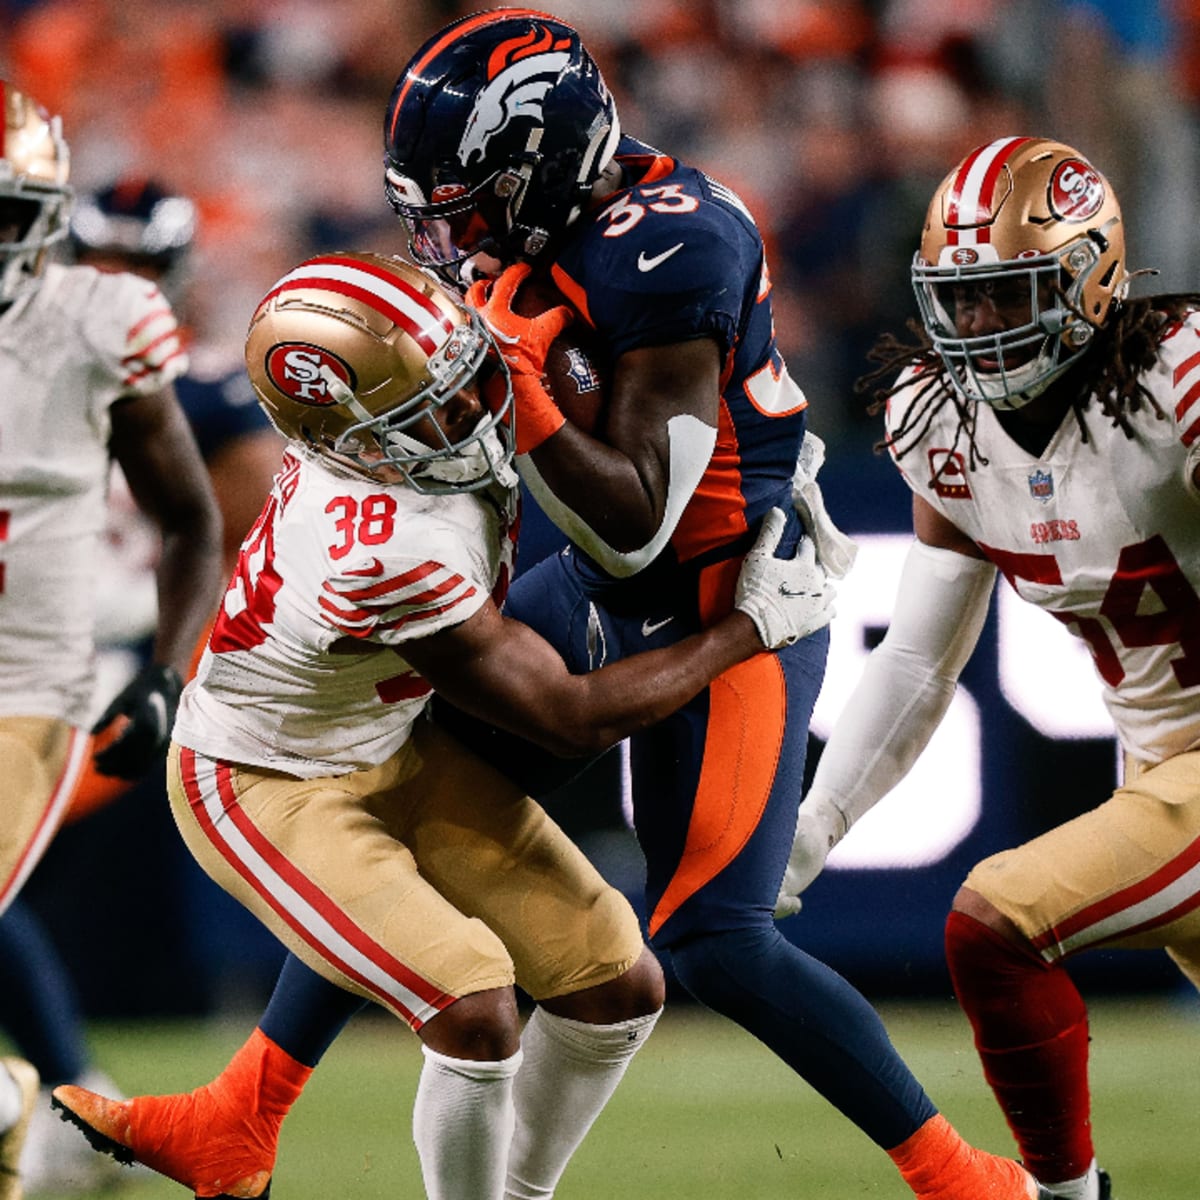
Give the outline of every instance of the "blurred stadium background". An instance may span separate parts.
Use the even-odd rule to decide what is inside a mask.
[[[704,168],[741,192],[761,222],[771,258],[780,342],[829,454],[822,478],[830,511],[863,545],[858,566],[841,591],[829,675],[814,726],[814,759],[866,652],[883,635],[908,527],[908,493],[872,448],[878,430],[852,387],[877,332],[901,328],[913,309],[907,271],[929,193],[970,146],[1014,131],[1054,136],[1079,148],[1110,176],[1126,210],[1131,268],[1158,268],[1140,290],[1180,290],[1200,285],[1200,0],[553,0],[540,6],[577,24],[615,91],[626,130]],[[79,191],[139,171],[198,201],[202,225],[185,311],[199,345],[238,359],[247,315],[273,280],[306,254],[346,247],[402,254],[405,240],[381,196],[381,113],[400,65],[444,21],[486,5],[438,0],[0,0],[0,74],[63,116]],[[950,1114],[998,1149],[1007,1143],[950,997],[941,955],[941,921],[968,865],[1097,803],[1113,786],[1117,754],[1086,663],[1047,617],[1021,612],[1001,593],[950,717],[909,781],[854,832],[785,930],[885,1004],[896,1037]],[[193,866],[152,783],[62,833],[26,890],[66,954],[99,1037],[100,1060],[130,1090],[188,1087],[223,1061],[274,982],[280,950]],[[574,1169],[569,1196],[740,1194],[753,1196],[895,1194],[896,1184],[859,1136],[739,1032],[710,1027],[673,992],[679,1014],[656,1039]],[[1196,1190],[1154,1173],[1196,1136],[1196,1002],[1161,955],[1093,954],[1075,972],[1098,1007],[1099,1128],[1140,1170],[1127,1194],[1181,1200]],[[416,1041],[367,1019],[334,1052],[289,1128],[292,1146],[325,1143],[306,1166],[281,1167],[281,1196],[380,1195],[419,1190],[406,1129]],[[550,804],[602,868],[636,899],[641,865],[620,804],[620,754]],[[523,566],[548,550],[552,539],[531,520]],[[353,1188],[314,1164],[355,1162]],[[398,1070],[383,1069],[377,1047],[386,1038]],[[130,1196],[174,1195],[146,1183]]]

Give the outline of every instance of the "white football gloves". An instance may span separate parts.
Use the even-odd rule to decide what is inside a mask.
[[[821,873],[829,853],[848,831],[850,822],[830,797],[813,790],[799,808],[793,844],[774,910],[775,919],[781,919],[798,913],[802,906],[801,895]]]
[[[823,441],[809,430],[805,435],[792,480],[792,499],[793,505],[808,535],[815,544],[817,560],[831,578],[840,580],[849,572],[857,553],[857,545],[850,537],[837,528],[827,512],[816,477],[825,459],[825,447]]]
[[[765,647],[775,649],[791,644],[828,625],[834,615],[835,590],[825,570],[818,562],[814,540],[808,537],[802,538],[798,552],[793,558],[781,559],[774,556],[787,522],[782,510],[774,508],[766,514],[754,545],[744,560],[736,591],[735,607],[752,618]]]

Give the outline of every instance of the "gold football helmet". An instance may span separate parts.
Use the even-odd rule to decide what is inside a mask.
[[[67,185],[70,152],[62,135],[60,118],[51,116],[34,100],[0,79],[0,104],[4,112],[3,139],[0,143],[0,219],[19,230],[15,240],[0,240],[0,308],[12,302],[22,291],[33,284],[41,270],[47,247],[66,236],[71,191]]]
[[[444,407],[465,388],[474,386],[494,344],[482,321],[418,269],[398,259],[366,253],[338,253],[311,258],[281,278],[261,302],[251,320],[245,350],[247,368],[259,402],[277,429],[347,468],[377,480],[392,482],[391,467],[416,490],[433,494],[474,491],[496,483],[507,489],[516,485],[510,428],[511,384],[499,354],[493,355],[505,385],[501,398],[489,390],[489,406],[465,436],[455,438],[443,428],[451,422]]]
[[[1117,200],[1106,178],[1074,149],[1053,140],[1009,136],[973,150],[944,178],[929,206],[921,246],[913,261],[912,278],[923,323],[957,390],[968,399],[1011,410],[1027,405],[1076,360],[1128,287],[1123,222]],[[1001,330],[968,337],[955,321],[961,306],[986,302],[1008,314]]]

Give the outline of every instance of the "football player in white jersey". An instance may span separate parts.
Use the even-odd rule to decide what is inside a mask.
[[[160,605],[153,660],[111,701],[96,728],[122,727],[118,737],[94,756],[100,771],[134,779],[159,762],[167,744],[184,671],[219,589],[220,519],[195,442],[174,396],[172,381],[186,364],[172,311],[158,289],[130,276],[110,276],[46,261],[49,248],[65,235],[70,202],[68,149],[59,124],[27,95],[0,81],[0,463],[0,774],[7,782],[5,818],[0,825],[0,913],[15,897],[54,834],[90,746],[87,722],[93,699],[93,626],[97,542],[103,528],[110,461],[118,461],[138,503],[162,532],[163,554],[157,577]],[[0,1199],[21,1195],[17,1164],[37,1085],[36,1073],[21,1060],[7,1060],[0,1074]]]
[[[830,620],[832,592],[807,540],[797,559],[775,559],[784,514],[774,512],[741,574],[736,612],[687,641],[576,676],[534,630],[500,615],[517,533],[510,380],[483,322],[417,269],[397,259],[349,252],[307,260],[273,287],[251,319],[246,365],[262,405],[291,443],[271,494],[246,542],[196,676],[183,693],[168,764],[172,808],[186,843],[210,875],[260,917],[302,962],[347,990],[387,1007],[421,1037],[425,1058],[413,1112],[413,1135],[431,1200],[499,1200],[503,1195],[546,1196],[654,1024],[663,1003],[663,978],[630,906],[533,801],[427,719],[433,689],[467,710],[566,756],[592,755],[674,710],[731,665],[815,631]],[[312,1070],[258,1027],[219,1081],[187,1095],[115,1101],[70,1085],[55,1090],[55,1103],[98,1149],[146,1164],[203,1195],[266,1196],[280,1122]],[[539,1003],[523,1034],[519,1028],[514,981]],[[239,1103],[245,1076],[256,1098],[252,1112]]]
[[[1062,964],[1089,947],[1165,948],[1193,985],[1200,986],[1200,559],[1200,295],[1129,298],[1122,214],[1107,179],[1074,149],[1046,138],[1010,137],[979,147],[954,168],[933,196],[912,275],[927,341],[919,346],[881,342],[874,382],[904,372],[875,399],[887,412],[887,447],[912,490],[916,539],[907,560],[891,625],[835,729],[803,805],[778,915],[788,915],[846,830],[906,773],[939,722],[982,627],[996,575],[1087,643],[1125,757],[1122,786],[1082,816],[974,867],[955,899],[946,927],[946,950],[956,994],[973,1028],[984,1071],[1031,1171],[1056,1196],[1074,1200],[1107,1198],[1111,1182],[1095,1163],[1089,1116],[1087,1008]]]

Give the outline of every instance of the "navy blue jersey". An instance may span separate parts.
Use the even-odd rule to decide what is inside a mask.
[[[622,139],[617,158],[630,184],[572,228],[572,236],[553,264],[552,275],[614,360],[629,350],[707,337],[718,343],[723,363],[718,435],[713,457],[671,540],[675,558],[682,563],[739,539],[772,506],[790,507],[790,481],[805,428],[805,396],[789,377],[775,342],[770,286],[762,238],[747,208],[731,190],[700,172],[627,137]]]
[[[211,372],[195,370],[176,380],[175,386],[179,401],[195,437],[203,459],[209,463],[227,443],[245,435],[272,427],[258,403],[244,366]]]

